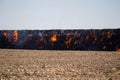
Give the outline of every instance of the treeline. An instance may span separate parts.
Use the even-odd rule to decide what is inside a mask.
[[[107,51],[118,51],[116,50],[120,49],[120,29],[108,29],[98,30],[90,29],[88,30],[1,30],[0,33],[0,48],[7,49],[30,49],[47,50],[90,50]]]

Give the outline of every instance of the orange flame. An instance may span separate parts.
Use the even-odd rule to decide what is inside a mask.
[[[70,42],[71,43],[72,38],[68,39],[65,43],[67,47],[68,49],[69,47]]]
[[[15,30],[13,32],[13,41],[16,42],[17,42],[18,38],[18,32],[19,31]]]
[[[52,35],[51,40],[52,42],[56,42],[57,40],[57,34],[53,34],[55,35]]]
[[[94,41],[97,41],[97,35],[93,35]]]
[[[116,52],[120,52],[120,48],[118,48],[117,47]]]
[[[3,34],[6,39],[8,36],[8,35],[5,31]]]

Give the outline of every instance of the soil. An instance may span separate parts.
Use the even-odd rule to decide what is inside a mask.
[[[0,49],[0,80],[119,80],[120,78],[120,52],[104,51],[72,51],[46,50],[26,50]]]

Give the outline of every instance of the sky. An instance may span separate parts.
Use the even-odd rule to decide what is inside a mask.
[[[37,29],[41,30],[52,29],[91,29],[116,28],[120,28],[120,0],[0,0],[0,30],[13,29]]]

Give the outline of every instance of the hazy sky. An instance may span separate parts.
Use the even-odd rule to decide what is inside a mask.
[[[120,28],[120,0],[0,0],[0,29],[84,29],[107,28]]]

